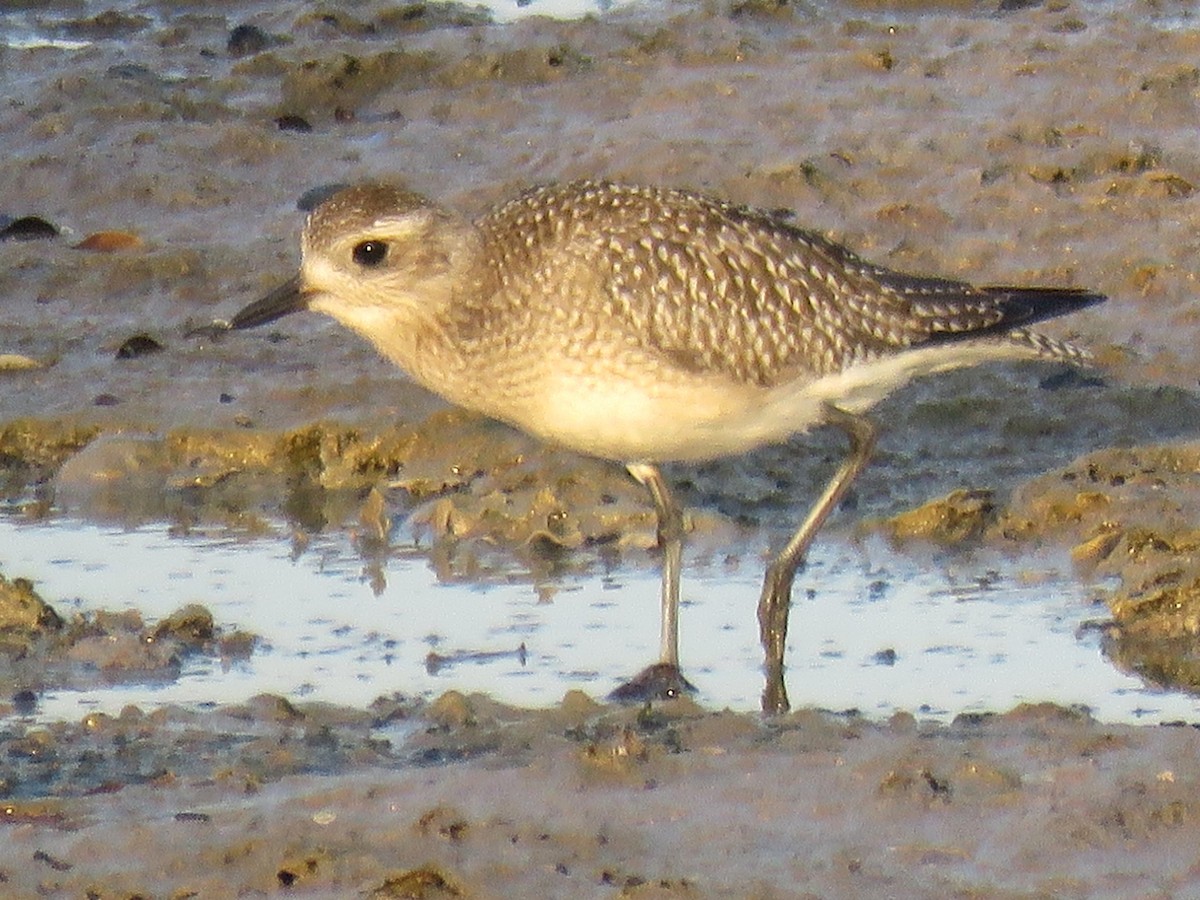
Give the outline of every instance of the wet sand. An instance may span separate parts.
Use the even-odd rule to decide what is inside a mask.
[[[387,521],[417,514],[447,560],[474,546],[534,566],[600,545],[612,564],[647,551],[653,527],[638,489],[612,467],[567,455],[446,407],[379,362],[371,349],[320,317],[294,317],[271,331],[216,340],[188,334],[290,276],[297,260],[298,197],[318,185],[386,176],[470,212],[534,182],[592,176],[684,186],[778,209],[885,265],[991,283],[1077,284],[1110,294],[1107,306],[1048,327],[1095,350],[1097,369],[1074,375],[1041,366],[992,367],[912,386],[879,410],[887,433],[840,529],[884,527],[915,553],[982,542],[1015,555],[1049,544],[1072,552],[1082,577],[1109,580],[1111,658],[1175,689],[1195,689],[1197,468],[1196,319],[1198,35],[1185,8],[1138,2],[1052,2],[1000,12],[993,4],[659,5],[571,23],[539,19],[492,27],[461,11],[367,3],[348,12],[298,13],[251,1],[208,8],[150,4],[101,15],[70,3],[31,14],[44,33],[85,47],[4,48],[0,58],[10,98],[0,113],[1,228],[35,215],[61,230],[56,238],[0,240],[0,483],[8,515],[231,528],[384,532]],[[479,698],[369,710],[299,710],[280,697],[246,710],[137,712],[97,722],[33,724],[15,694],[0,728],[5,819],[0,881],[12,896],[231,896],[287,890],[309,896],[931,896],[1177,896],[1197,892],[1195,729],[1105,725],[1057,708],[1022,709],[935,727],[903,717],[881,724],[805,711],[774,721],[668,705],[643,714],[568,698],[562,711],[514,711]],[[842,450],[835,435],[818,434],[738,460],[673,471],[700,530],[782,539]],[[259,26],[262,39],[229,44],[235,25]]]

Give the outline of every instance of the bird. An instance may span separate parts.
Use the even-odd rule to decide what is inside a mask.
[[[587,180],[534,186],[472,218],[393,182],[373,182],[341,187],[312,209],[302,230],[300,273],[218,325],[227,329],[250,329],[304,308],[325,314],[364,337],[418,384],[458,405],[509,424],[549,443],[621,464],[648,490],[656,512],[662,557],[661,642],[659,660],[613,694],[620,697],[677,693],[691,687],[679,668],[678,620],[684,517],[660,469],[665,462],[701,462],[748,452],[824,425],[842,430],[850,450],[788,542],[767,566],[757,609],[767,677],[762,709],[780,713],[788,708],[783,665],[793,580],[821,526],[841,502],[871,456],[878,430],[867,414],[879,401],[914,378],[993,360],[1035,358],[1084,363],[1087,351],[1030,329],[1030,325],[1102,302],[1104,294],[1076,287],[986,286],[883,268],[781,214],[678,188]]]

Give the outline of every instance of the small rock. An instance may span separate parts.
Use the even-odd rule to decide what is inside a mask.
[[[138,235],[129,232],[119,231],[102,231],[91,234],[75,245],[76,249],[108,253],[138,248],[144,243]]]
[[[63,624],[61,617],[34,591],[32,582],[23,578],[17,578],[10,581],[0,574],[0,631],[17,631],[30,632],[46,630],[59,630]]]
[[[897,515],[886,521],[883,526],[893,541],[920,539],[950,546],[977,539],[998,516],[993,491],[982,489],[958,489],[942,498]]]
[[[36,694],[33,690],[24,689],[16,692],[12,698],[13,709],[19,715],[29,715],[36,711],[38,699]]]
[[[331,867],[332,861],[329,852],[324,850],[318,850],[314,852],[303,854],[288,860],[277,870],[276,877],[280,887],[286,889],[298,887],[305,881],[311,882],[316,881],[319,877],[326,876],[325,870]]]
[[[560,704],[560,710],[567,717],[581,721],[596,715],[605,708],[582,690],[573,689],[566,692]]]
[[[249,699],[245,705],[246,712],[252,720],[275,722],[290,722],[299,721],[305,718],[304,714],[285,698],[277,695],[269,694],[259,694]]]
[[[166,81],[160,76],[147,66],[137,63],[126,62],[110,66],[105,73],[106,77],[138,84],[152,88],[161,88],[166,85]]]
[[[200,604],[190,604],[178,610],[160,622],[153,632],[153,639],[158,640],[169,637],[190,648],[200,649],[213,640],[215,635],[214,619],[211,612]]]
[[[274,38],[255,25],[247,24],[240,24],[231,30],[227,42],[226,50],[230,57],[238,58],[258,54],[276,42]]]
[[[222,660],[246,660],[250,658],[258,639],[254,634],[243,631],[237,631],[227,634],[221,635],[218,640],[218,653]]]
[[[43,364],[31,358],[18,354],[0,354],[0,372],[5,371],[18,371],[43,368]]]
[[[436,724],[444,728],[453,729],[475,724],[476,719],[475,712],[469,700],[460,692],[451,690],[446,692],[434,700],[430,705],[426,713],[427,717]]]
[[[295,114],[285,114],[276,118],[276,123],[279,129],[285,131],[291,131],[301,133],[310,133],[313,129],[311,123],[303,117]]]
[[[898,656],[896,652],[893,648],[886,648],[876,652],[872,657],[872,661],[875,665],[886,666],[894,666],[897,660]]]
[[[159,352],[164,349],[163,345],[147,334],[139,333],[129,338],[121,344],[116,354],[116,359],[133,359]]]
[[[1120,543],[1124,535],[1121,530],[1107,529],[1095,536],[1073,547],[1071,551],[1071,557],[1077,565],[1094,567],[1107,558]]]
[[[417,0],[382,10],[375,20],[380,29],[407,32],[449,28],[460,28],[493,24],[493,16],[483,5],[475,6],[451,2],[428,2]],[[517,7],[530,6],[530,0],[517,0]]]
[[[37,216],[23,216],[9,222],[0,232],[0,241],[11,240],[23,241],[56,238],[60,232],[55,225]]]
[[[443,900],[465,896],[463,889],[458,886],[453,878],[433,867],[424,867],[406,871],[397,875],[389,877],[376,887],[368,891],[366,896],[372,900],[388,900],[388,898],[408,898],[408,900]]]

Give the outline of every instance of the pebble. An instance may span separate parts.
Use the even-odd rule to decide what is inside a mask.
[[[41,217],[35,216],[23,216],[12,220],[0,230],[0,241],[12,240],[23,241],[56,238],[60,232],[56,226]]]
[[[231,57],[238,58],[258,54],[276,41],[260,28],[250,24],[240,24],[231,30],[226,47],[227,52]]]
[[[132,336],[122,343],[116,354],[116,359],[133,359],[159,352],[164,349],[163,345],[152,337],[144,333],[140,333]]]

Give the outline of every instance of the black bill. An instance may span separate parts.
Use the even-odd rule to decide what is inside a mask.
[[[263,297],[249,304],[235,314],[228,324],[229,329],[246,329],[269,323],[289,314],[307,308],[308,298],[302,290],[301,277],[297,275]]]

